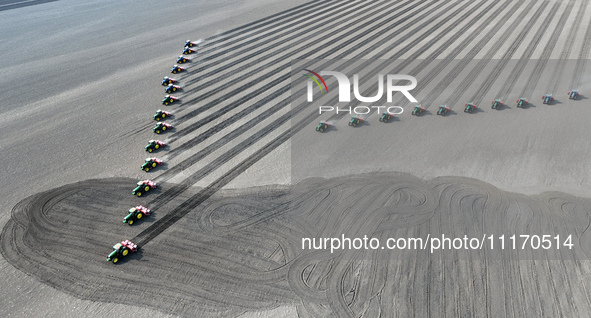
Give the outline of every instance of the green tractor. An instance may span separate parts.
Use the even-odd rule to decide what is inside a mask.
[[[137,195],[139,197],[143,195],[146,192],[157,187],[156,183],[150,180],[146,179],[147,180],[138,181],[137,186],[132,192],[133,195]]]
[[[492,103],[491,108],[494,109],[501,109],[502,105],[503,107],[503,101],[502,103],[500,99],[496,99],[492,101]]]
[[[150,153],[161,148],[166,146],[167,145],[163,142],[159,140],[150,140],[147,146],[144,147],[145,151],[150,152]]]
[[[150,169],[157,167],[158,165],[162,165],[163,162],[159,159],[155,158],[146,158],[144,163],[141,167],[141,169],[147,172],[151,170]]]
[[[524,108],[527,104],[528,106],[528,102],[526,98],[521,98],[517,100],[517,107],[520,108]]]
[[[464,112],[471,113],[478,108],[477,107],[474,103],[468,103],[464,105],[466,106],[465,107]]]
[[[154,120],[159,121],[162,119],[166,118],[171,116],[171,113],[166,111],[164,111],[160,109],[158,109],[153,117]]]
[[[316,131],[321,132],[323,132],[331,127],[331,124],[324,121],[321,121],[317,127],[316,126]]]
[[[445,116],[450,109],[450,108],[445,105],[441,105],[438,110],[437,115]]]
[[[162,122],[158,122],[156,126],[153,128],[153,132],[157,134],[159,134],[167,130],[168,129],[170,129],[174,128],[170,124]]]
[[[387,123],[388,121],[394,117],[394,114],[387,112],[383,112],[379,120],[381,122]]]
[[[140,219],[144,216],[149,216],[152,212],[147,208],[141,205],[139,205],[128,210],[129,214],[123,219],[123,223],[126,223],[131,226],[135,221]]]
[[[118,243],[113,246],[113,250],[108,256],[106,260],[111,262],[115,264],[119,262],[120,259],[126,256],[131,252],[132,253],[137,251],[138,247],[137,245],[132,242],[128,240],[126,240],[119,243]]]
[[[417,106],[416,104],[411,114],[416,116],[420,116],[425,109],[426,108],[423,108],[421,104],[418,104]]]

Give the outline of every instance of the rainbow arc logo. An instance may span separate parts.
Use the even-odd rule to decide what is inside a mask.
[[[310,74],[302,74],[305,76],[309,78],[315,82],[322,92],[324,92],[324,91],[318,80],[320,80],[322,83],[326,92],[327,93],[328,93],[328,89],[326,84],[322,76],[317,73],[313,71],[308,69],[304,69],[304,71],[308,72]]]

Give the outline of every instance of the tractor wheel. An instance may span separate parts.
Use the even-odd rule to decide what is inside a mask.
[[[176,88],[173,88],[172,91],[175,92],[176,90]]]
[[[150,168],[148,167],[147,166],[144,170],[147,172],[149,172]]]
[[[166,117],[166,114],[163,113],[161,117],[164,118]]]
[[[160,130],[156,130],[155,132],[156,134],[160,134]]]
[[[138,213],[137,216],[137,218],[138,220],[142,218],[143,214],[142,213]]]
[[[154,148],[157,149],[159,149],[160,145],[156,144]]]
[[[164,131],[168,128],[165,126],[163,126],[162,129]]]
[[[133,222],[133,220],[130,220],[127,222],[129,226],[132,226]]]
[[[353,123],[353,125],[351,126],[356,127],[357,125],[357,123]]]
[[[388,121],[387,117],[386,119],[385,117],[383,120],[384,123],[387,123]]]
[[[152,164],[152,167],[156,167],[157,165],[156,161],[155,163],[154,161]]]
[[[124,256],[127,256],[129,252],[130,251],[126,248],[124,248],[122,252],[123,257]],[[131,220],[130,221],[131,223]]]
[[[146,192],[150,190],[150,187],[149,186],[145,186],[144,191],[145,189],[145,193]]]
[[[164,105],[167,106],[168,104],[168,102],[165,102]]]
[[[149,152],[151,153],[153,151],[152,148],[149,148],[148,151]]]
[[[137,191],[137,195],[139,198],[142,194],[142,193],[140,190],[138,193]]]
[[[156,117],[155,119],[156,121],[160,121],[160,117]]]
[[[118,258],[113,258],[112,261],[114,264],[118,262]]]

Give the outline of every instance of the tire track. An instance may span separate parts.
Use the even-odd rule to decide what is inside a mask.
[[[252,137],[233,148],[226,154],[216,159],[211,163],[183,181],[172,189],[169,190],[150,203],[150,206],[160,207],[171,201],[175,197],[187,189],[192,185],[215,169],[233,158],[244,149],[253,144],[261,138],[265,136],[269,133],[276,127],[285,122],[306,106],[306,104],[304,103],[290,113],[282,116],[262,130],[257,133],[256,137]],[[204,151],[200,152],[199,156],[193,156],[187,160],[190,162],[196,162],[210,153],[216,150],[219,144],[214,145],[216,146],[209,147]],[[318,114],[313,114],[307,118],[316,118]],[[293,129],[288,133],[292,134],[294,129]],[[462,8],[466,8],[467,4]]]
[[[172,193],[166,196],[167,199],[159,199],[163,197],[161,195],[157,200],[150,203],[151,206],[159,207],[169,202],[176,195],[181,193],[187,189],[198,180],[213,170],[209,164],[175,187],[169,191]],[[155,235],[147,235],[146,233],[147,238],[142,238],[142,242],[147,242],[160,233],[167,227],[173,224],[189,212],[185,209],[175,210],[169,214],[176,215],[178,216],[173,216],[168,220],[163,221],[163,223],[159,225],[159,229],[154,231]],[[224,160],[215,159],[220,163],[216,165],[219,166],[237,155],[237,151],[242,151],[237,149],[245,149],[247,146],[243,143],[233,148],[232,153],[228,156],[224,155]],[[209,190],[204,192],[200,195],[197,195],[196,204],[200,203],[212,195],[208,192],[211,189],[205,189]],[[251,138],[245,142],[247,145],[252,144],[254,139],[258,140],[258,138]],[[245,170],[250,165],[246,165],[244,169]],[[309,116],[310,117],[317,117],[317,115]],[[271,150],[277,148],[272,146]],[[284,117],[285,121],[289,117]],[[289,132],[292,134],[294,129]],[[464,9],[466,5],[465,6],[459,9]],[[187,182],[192,180],[192,183]],[[217,181],[213,183],[219,182]]]
[[[494,229],[518,233],[524,229],[540,233],[559,226],[563,230],[586,229],[578,218],[589,221],[591,201],[553,192],[551,197],[518,195],[502,191],[488,184],[468,178],[444,177],[426,181],[401,173],[382,173],[308,181],[276,194],[262,189],[216,197],[206,211],[235,202],[234,216],[220,215],[222,221],[243,216],[241,211],[254,209],[249,220],[221,227],[214,226],[204,233],[194,226],[199,219],[189,219],[157,241],[150,242],[155,246],[132,255],[133,266],[122,266],[116,271],[102,260],[108,250],[95,248],[106,238],[116,240],[120,235],[120,224],[89,218],[70,206],[88,207],[86,202],[70,193],[83,191],[86,197],[115,198],[103,201],[116,206],[103,207],[107,218],[118,217],[120,188],[127,188],[132,179],[92,180],[55,189],[23,200],[13,209],[13,215],[0,234],[1,254],[12,264],[46,284],[79,298],[144,306],[183,316],[236,316],[245,311],[300,303],[309,311],[338,317],[369,315],[375,294],[387,300],[374,309],[383,312],[395,307],[398,316],[423,315],[409,298],[421,303],[420,286],[426,286],[441,291],[441,298],[431,297],[430,312],[480,316],[485,309],[476,309],[484,300],[488,305],[492,299],[482,294],[479,278],[488,265],[481,267],[479,255],[457,263],[433,262],[424,267],[425,254],[413,252],[412,257],[384,258],[379,254],[358,251],[335,254],[301,250],[282,266],[264,256],[276,248],[267,241],[281,240],[283,244],[297,244],[301,234],[310,231],[310,237],[331,235],[342,232],[357,238],[362,232],[377,238],[384,231],[385,237],[432,233],[464,233]],[[561,284],[562,267],[552,266],[543,258],[529,269],[522,266],[518,255],[503,272],[510,275],[503,280],[516,282],[513,293],[523,298],[503,297],[509,290],[495,296],[500,302],[492,314],[511,314],[513,300],[515,312],[537,311],[539,315],[573,315],[590,310],[586,291],[572,302],[563,295],[570,291],[568,284]],[[272,205],[291,204],[283,220],[265,217],[261,211],[267,208],[256,200],[259,191]],[[474,297],[461,300],[460,284],[468,287]],[[92,230],[73,235],[66,233],[81,224]],[[57,223],[62,219],[70,220],[47,232],[47,223]],[[536,294],[544,290],[551,296],[545,304]],[[313,204],[308,204],[309,194],[319,195]],[[516,206],[521,209],[516,220],[512,216]],[[484,260],[494,260],[501,256],[489,254]],[[406,217],[406,221],[391,219],[392,215]],[[328,192],[333,196],[329,201],[321,200]],[[68,248],[75,238],[77,249]],[[537,284],[538,277],[549,279]],[[36,234],[26,239],[25,232]],[[278,237],[276,233],[285,233],[285,238]],[[377,284],[370,284],[374,274]],[[504,281],[490,281],[495,286]],[[154,297],[143,297],[147,291]],[[420,275],[433,272],[441,275]],[[393,232],[396,227],[405,231]],[[529,259],[533,254],[521,255]],[[123,195],[129,201],[136,200]]]
[[[587,27],[582,47],[578,57],[573,78],[571,82],[571,88],[575,88],[581,86],[583,83],[581,79],[584,72],[585,72],[586,68],[587,61],[591,47],[591,23],[589,23]]]
[[[247,44],[254,44],[263,40],[268,43],[284,38],[285,36],[292,35],[282,41],[285,42],[291,41],[303,36],[322,34],[315,25],[326,21],[326,15],[334,14],[337,12],[343,12],[336,16],[331,18],[330,24],[334,24],[335,20],[348,14],[348,10],[360,6],[363,2],[350,2],[350,4],[343,6],[336,6],[320,11],[316,11],[313,15],[305,16],[306,20],[292,23],[285,25],[283,24],[288,21],[283,21],[281,28],[276,28],[271,34],[271,38],[267,35],[261,36],[254,38],[250,35],[243,38],[251,40],[244,43],[224,50],[224,51],[214,54],[205,54],[205,56],[199,59],[199,64],[203,64],[208,61],[212,61],[210,65],[201,66],[190,73],[200,73],[218,64],[212,60],[223,57],[226,54],[230,53],[234,56],[238,56],[250,52],[254,48],[261,48],[257,45],[253,45],[249,47],[244,47]],[[219,72],[229,68],[235,65],[239,65],[243,62],[257,55],[268,51],[268,46],[241,58],[236,62],[213,70],[194,79],[189,80],[186,84],[188,85],[199,82],[202,78],[209,78],[215,75],[219,76]],[[307,27],[302,31],[293,36],[291,29],[302,30],[302,25]],[[366,8],[369,11],[385,2],[375,2],[373,6]],[[323,27],[322,31],[330,30],[332,28]],[[204,85],[196,88],[199,90],[207,86]],[[240,51],[236,51],[236,49],[243,47]],[[267,57],[259,58],[259,60],[264,59]]]
[[[500,59],[498,64],[494,68],[490,75],[486,79],[476,93],[472,96],[471,100],[479,104],[483,99],[499,76],[501,72],[505,67],[527,34],[531,29],[534,23],[536,18],[540,16],[548,2],[549,1],[543,1],[527,23],[525,28],[523,28],[516,38],[513,43],[507,51],[503,55]],[[515,27],[522,21],[515,20],[520,22],[513,22]],[[498,93],[497,96],[501,96]]]
[[[459,99],[466,91],[476,78],[481,75],[483,70],[488,64],[496,52],[493,48],[500,47],[514,30],[516,30],[517,26],[521,21],[516,19],[499,38],[492,47],[477,64],[469,73],[465,78],[445,101],[444,103],[451,109],[455,106]],[[503,25],[497,24],[490,32],[479,43],[476,47],[467,54],[466,58],[474,59],[481,49],[476,50],[481,44],[483,48]],[[523,10],[527,12],[533,8],[535,2],[530,2],[528,6]],[[521,4],[511,9],[513,15],[521,6]],[[516,39],[511,46],[516,48],[520,44]],[[482,99],[475,100],[473,96],[472,102],[473,100],[478,106],[482,100]],[[502,69],[493,69],[493,73],[502,71]],[[453,70],[452,74],[457,73],[458,75],[461,70]],[[482,88],[477,91],[476,96],[482,89]],[[494,79],[489,83],[494,83]],[[464,64],[460,62],[460,65]],[[486,88],[487,91],[490,88]],[[514,15],[508,17],[510,18]]]
[[[531,96],[535,87],[536,87],[541,76],[546,66],[550,56],[563,30],[567,20],[570,16],[574,2],[573,0],[570,0],[557,23],[557,25],[548,41],[545,46],[540,57],[536,63],[533,70],[528,79],[520,95],[521,96]],[[563,47],[564,52],[565,47]]]
[[[251,92],[245,96],[229,104],[220,110],[209,116],[175,133],[173,141],[183,136],[190,134],[196,129],[216,119],[223,114],[233,110],[253,98],[266,93],[276,96],[288,91],[291,87],[289,81],[290,73],[286,73],[276,79],[272,82],[266,84],[258,89]],[[222,96],[182,116],[177,119],[181,122],[194,117],[201,113],[214,107],[225,101],[226,97]],[[204,95],[197,99],[189,102],[196,102],[201,98],[207,98],[219,93],[232,85],[238,83],[243,79],[236,79],[236,80],[210,91]],[[291,63],[286,63],[258,77],[267,78],[275,76],[283,71],[289,71]],[[232,96],[249,89],[259,83],[255,79],[225,94]],[[336,43],[340,43],[350,36],[348,32],[338,37],[330,39],[324,43],[318,43],[319,47],[332,45]],[[337,51],[342,47],[347,45],[347,43],[338,45],[317,58],[321,59]],[[391,18],[392,20],[416,8],[421,3],[417,3]],[[315,50],[311,50],[297,57],[297,59],[305,59],[311,57],[315,54]],[[394,12],[414,1],[410,0],[394,8],[387,12]],[[301,47],[289,54],[299,53],[310,48]],[[283,86],[270,93],[267,92],[272,88],[284,82]],[[398,20],[396,25],[399,25],[411,17]],[[367,41],[371,41],[376,38],[379,34],[367,39]],[[276,61],[284,60],[284,58],[273,60]],[[441,2],[437,9],[445,3]],[[362,21],[361,18],[355,21]]]
[[[217,125],[209,130],[207,134],[202,134],[186,142],[174,150],[170,152],[169,158],[174,158],[176,155],[184,150],[191,148],[210,137],[214,132],[218,132],[223,128],[233,123],[232,121],[225,121],[225,122]],[[178,173],[180,169],[183,169],[199,161],[199,160],[215,150],[213,147],[211,147],[197,155],[187,159],[180,164],[180,168],[176,168],[172,173],[165,172],[167,175],[162,176],[162,180],[167,180],[171,177],[173,173]],[[222,141],[216,142],[216,148],[232,140],[248,129],[249,124],[244,124],[227,138],[224,138]],[[251,107],[256,108],[262,106],[269,101],[275,98],[276,94],[270,94],[268,97],[259,102],[256,103]],[[272,126],[278,126],[290,119],[287,117],[282,115],[281,120],[277,120],[267,127]],[[286,98],[278,104],[278,108],[287,105],[291,99]],[[285,93],[290,89],[290,85],[286,85],[281,93]],[[300,111],[306,105],[304,104],[295,109]],[[213,120],[215,116],[212,116],[205,120],[209,122]],[[262,137],[272,131],[266,131],[261,134]],[[226,112],[228,109],[223,109],[220,113]],[[172,195],[178,195],[177,191]],[[265,114],[271,115],[267,111]],[[291,113],[293,114],[297,113],[297,111]],[[205,122],[201,122],[201,124],[205,124]],[[402,21],[397,22],[402,24]],[[328,63],[323,66],[328,66]],[[431,10],[434,10],[441,6],[438,7]],[[172,171],[170,168],[168,171]],[[238,118],[234,116],[233,118]]]
[[[451,63],[468,44],[486,28],[487,24],[482,24],[474,31],[472,36],[467,38],[460,44],[431,72],[421,81],[421,85],[425,87]],[[501,24],[496,24],[470,51],[450,72],[448,78],[455,79],[459,73],[463,70],[482,49],[487,44],[489,39],[493,37],[503,25]],[[439,83],[424,99],[426,110],[451,82],[451,80]],[[491,16],[495,16],[504,11],[511,1],[507,1],[493,12]],[[448,46],[443,46],[440,50],[432,53],[426,60],[433,60],[441,54]],[[481,19],[484,14],[487,14],[493,7],[487,7],[482,14],[472,19],[467,26]],[[412,74],[418,74],[419,71],[427,67],[427,63],[421,67],[417,67],[410,72]],[[523,3],[516,2],[510,11],[515,12]],[[445,102],[451,109],[455,103],[450,100]],[[400,99],[396,104],[398,105],[402,103],[404,99]],[[508,29],[505,34],[511,33],[514,30]],[[462,30],[457,33],[463,35],[466,30]],[[492,49],[488,54],[493,54]],[[457,93],[455,90],[452,96]],[[417,89],[420,93],[421,88]],[[468,82],[467,78],[465,81]]]
[[[538,28],[532,39],[519,59],[501,88],[497,94],[501,99],[505,100],[519,78],[532,55],[540,40],[549,26],[554,17],[553,12],[557,11],[560,6],[560,2],[555,2],[548,14],[544,19],[544,22],[540,28]],[[534,17],[540,17],[542,12],[540,10],[539,14],[535,14]]]
[[[311,1],[289,9],[288,9],[258,20],[227,31],[222,32],[212,36],[207,39],[209,45],[226,41],[235,37],[241,35],[268,25],[275,26],[286,22],[285,18],[296,14],[293,18],[299,18],[301,15],[296,15],[300,13],[304,15],[309,13],[309,11],[316,10],[324,7],[335,2],[333,1],[324,1],[325,4],[318,6],[318,1]],[[247,38],[246,36],[241,39]],[[275,23],[275,25],[271,24]]]
[[[547,91],[555,92],[558,87],[559,80],[562,76],[566,64],[574,43],[574,40],[580,28],[581,23],[579,23],[582,19],[583,15],[586,10],[588,3],[586,1],[581,4],[582,8],[579,9],[574,19],[574,23],[569,34],[565,43],[564,48],[561,54],[552,74],[557,74],[553,78],[552,82],[547,86]]]
[[[417,74],[421,71],[429,66],[433,61],[437,57],[466,32],[470,28],[471,24],[477,21],[498,3],[493,3],[483,10],[475,17],[443,44],[441,45],[422,62],[411,70],[409,74]],[[463,50],[465,45],[469,43],[484,29],[484,25],[479,27],[459,45],[425,77],[421,79],[421,85],[426,86]],[[396,69],[400,71],[407,67],[411,62],[418,58],[431,46],[439,40],[434,39],[426,46],[412,54],[409,58],[405,59]],[[451,32],[455,27],[455,25],[450,25],[441,33],[445,34]],[[407,52],[398,52],[393,58],[399,58]],[[458,19],[462,20],[465,19],[472,13],[468,12]],[[401,98],[393,105],[401,105],[405,99]],[[337,120],[345,116],[336,115],[330,119]],[[494,12],[500,12],[510,1],[505,3],[502,7]],[[420,92],[421,88],[415,88],[415,92]],[[433,31],[437,28],[433,28],[429,31]],[[369,93],[375,93],[374,90]],[[427,104],[425,108],[430,107]],[[483,4],[482,2],[478,7]]]

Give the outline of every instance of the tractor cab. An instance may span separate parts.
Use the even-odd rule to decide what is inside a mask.
[[[395,115],[388,112],[383,112],[381,117],[380,117],[379,121],[383,122],[387,122],[389,120],[394,117],[394,116]]]
[[[363,121],[361,118],[354,116],[353,116],[348,124],[350,126],[356,127],[358,125]]]
[[[503,104],[499,99],[496,99],[492,101],[492,105],[491,107],[492,109],[496,109],[500,108]]]
[[[420,104],[418,105],[416,105],[413,110],[412,115],[417,115],[417,116],[421,114],[424,109]]]
[[[436,114],[441,115],[442,115],[442,116],[446,114],[449,109],[446,105],[441,105],[439,108],[438,113]]]
[[[323,121],[322,120],[316,128],[316,131],[322,132],[329,128],[330,126],[330,125]]]
[[[477,108],[477,106],[472,103],[467,103],[465,106],[464,112],[467,112],[472,113],[473,110]]]
[[[569,98],[572,99],[576,99],[579,95],[578,91],[576,90],[572,90],[568,92]]]

